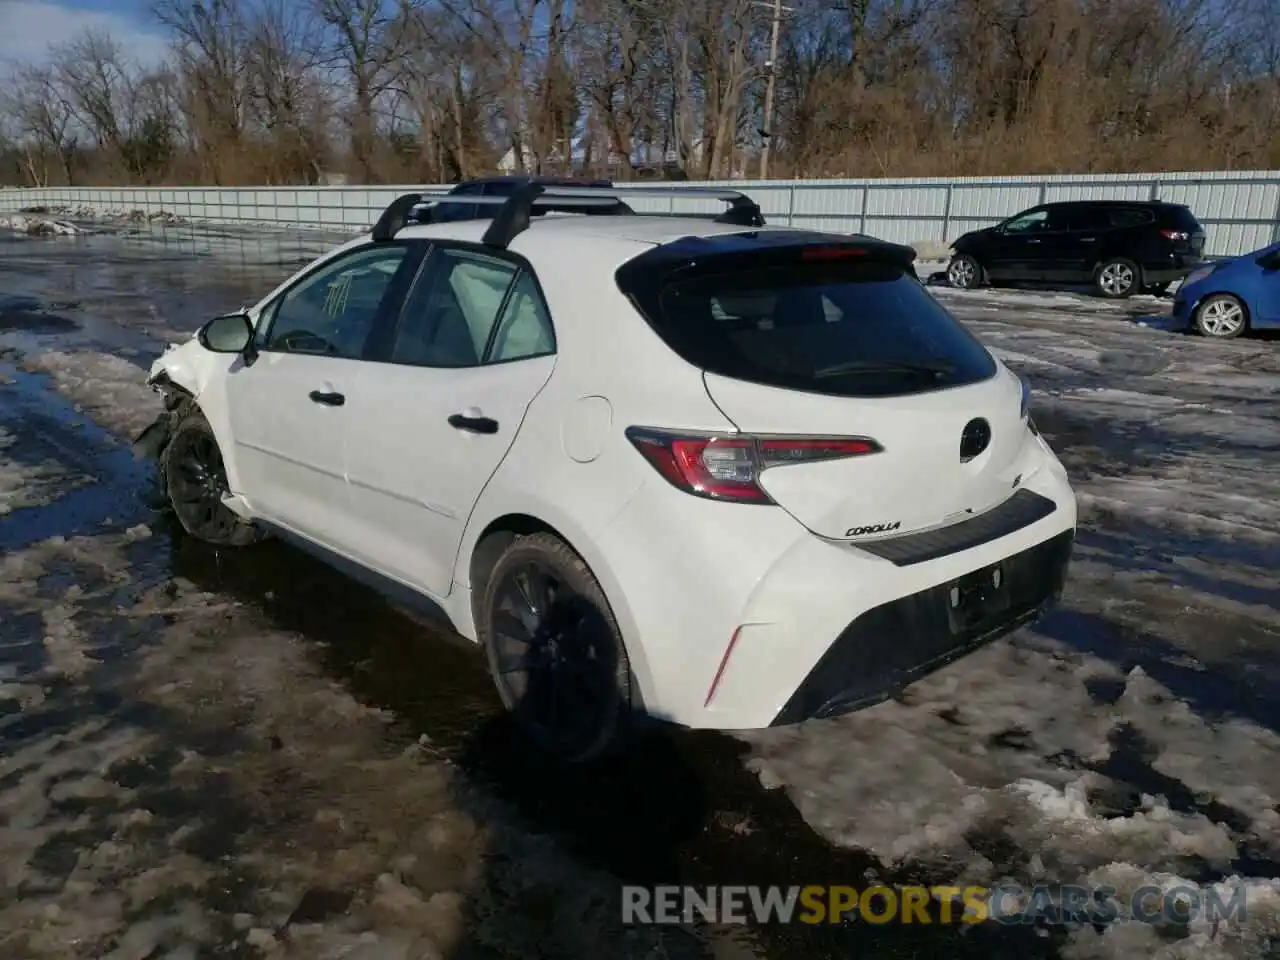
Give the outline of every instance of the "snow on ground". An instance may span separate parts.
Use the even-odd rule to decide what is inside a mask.
[[[765,787],[781,787],[809,826],[833,844],[874,856],[882,875],[936,880],[1107,883],[1127,891],[1147,883],[1247,889],[1250,922],[1244,927],[1196,925],[1180,940],[1146,924],[1074,929],[1060,951],[1070,958],[1263,958],[1280,903],[1280,669],[1277,665],[1280,540],[1276,471],[1280,463],[1280,357],[1271,341],[1210,342],[1149,324],[1161,302],[1101,303],[1082,296],[1004,290],[993,300],[939,288],[935,293],[1034,387],[1033,415],[1071,472],[1081,507],[1081,528],[1068,591],[1057,614],[910,687],[901,698],[848,717],[745,735],[748,769]],[[311,738],[303,718],[326,713],[303,692],[292,706],[283,684],[319,691],[322,678],[305,667],[306,638],[265,633],[250,610],[180,584],[174,597],[150,595],[141,609],[171,612],[179,620],[145,656],[157,703],[213,722],[235,706],[258,738],[237,761],[202,760],[249,791],[313,768],[335,726]],[[104,425],[132,433],[157,409],[140,367],[98,347],[47,348],[26,357],[25,367],[50,373],[55,388]],[[357,712],[357,738],[321,766],[305,791],[320,823],[348,822],[410,800],[366,792],[400,780],[399,768],[357,759],[376,750],[387,716]],[[369,823],[348,875],[368,910],[380,895],[418,915],[431,890],[386,867],[396,845]],[[42,627],[70,666],[95,653],[64,610]],[[290,878],[290,897],[334,865],[271,866],[277,847],[251,867]],[[265,909],[237,923],[259,931],[280,920]],[[260,745],[277,730],[289,730],[283,756]],[[10,678],[19,698],[39,698],[36,684]],[[127,861],[140,870],[152,854],[129,847]],[[23,559],[28,571],[49,569],[52,561]],[[415,829],[397,820],[386,833]],[[0,604],[22,594],[0,589]],[[330,683],[324,696],[348,696]]]
[[[0,518],[16,509],[43,505],[52,502],[73,486],[85,482],[85,478],[78,476],[64,468],[55,460],[45,460],[35,463],[25,463],[0,458]],[[15,445],[17,437],[0,425],[0,457],[4,457],[4,451]]]
[[[77,236],[81,231],[75,225],[64,221],[54,220],[43,217],[19,214],[0,215],[0,229],[5,229],[32,236]]]
[[[752,735],[755,768],[767,785],[784,785],[811,824],[834,842],[873,851],[885,864],[947,864],[962,879],[989,883],[1005,877],[1080,882],[1127,876],[1128,882],[1247,883],[1258,907],[1250,931],[1221,931],[1211,945],[1203,928],[1175,946],[1144,925],[1076,933],[1065,956],[1264,956],[1262,936],[1274,927],[1280,856],[1280,706],[1272,692],[1280,633],[1280,594],[1273,577],[1280,558],[1280,356],[1270,342],[1219,343],[1141,326],[1116,314],[1149,309],[1143,304],[1092,303],[1083,297],[1008,291],[967,293],[943,289],[937,295],[1034,386],[1033,415],[1072,473],[1081,509],[1081,536],[1062,612],[911,687],[903,700],[822,724]]]
[[[162,409],[157,396],[145,383],[145,373],[136,363],[116,355],[89,350],[69,351],[49,350],[27,356],[22,364],[22,370],[49,374],[57,391],[72,399],[78,411],[85,412],[98,423],[130,439],[147,427]]]
[[[320,671],[299,639],[266,626],[253,612],[172,576],[141,579],[131,556],[152,534],[144,527],[132,533],[45,541],[0,561],[0,599],[7,623],[44,617],[43,669],[0,685],[0,700],[20,707],[0,716],[7,749],[0,757],[0,888],[22,896],[0,895],[0,920],[7,955],[22,958],[196,956],[196,950],[271,949],[299,957],[431,958],[452,955],[467,942],[517,955],[694,956],[680,931],[622,932],[609,882],[567,862],[554,844],[514,829],[505,810],[464,783],[430,746],[388,733],[390,716],[358,702]],[[6,627],[0,635],[9,657],[19,639]],[[78,714],[87,697],[99,708]]]

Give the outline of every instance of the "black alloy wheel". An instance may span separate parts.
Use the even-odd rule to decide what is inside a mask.
[[[538,536],[519,541],[497,562],[487,591],[485,641],[493,677],[502,701],[529,737],[560,759],[572,763],[594,759],[615,744],[626,712],[630,675],[621,640],[596,581],[581,561],[556,538]]]

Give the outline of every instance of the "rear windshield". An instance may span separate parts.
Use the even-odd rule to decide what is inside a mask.
[[[1170,206],[1165,208],[1161,220],[1168,227],[1189,233],[1202,232],[1202,227],[1190,209],[1184,206]]]
[[[647,274],[627,292],[666,344],[688,362],[716,375],[773,386],[838,396],[877,397],[917,393],[974,383],[993,376],[997,367],[987,350],[924,289],[913,273],[890,261],[840,261],[747,266],[707,263],[695,277],[682,269],[676,277],[667,270],[665,279]]]

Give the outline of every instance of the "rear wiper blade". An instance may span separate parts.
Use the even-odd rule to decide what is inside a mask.
[[[818,369],[814,372],[813,376],[820,378],[863,372],[872,373],[891,373],[900,372],[936,376],[946,375],[955,372],[955,365],[944,361],[927,360],[910,362],[902,361],[868,360],[855,360]]]

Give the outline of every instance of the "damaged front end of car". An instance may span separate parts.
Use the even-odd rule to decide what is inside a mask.
[[[152,422],[133,439],[131,447],[135,458],[148,460],[155,464],[153,499],[156,505],[167,503],[167,493],[163,470],[159,469],[162,456],[171,436],[173,428],[183,415],[193,399],[192,393],[174,381],[163,365],[163,357],[156,363],[146,381],[147,385],[160,396],[163,408]]]

